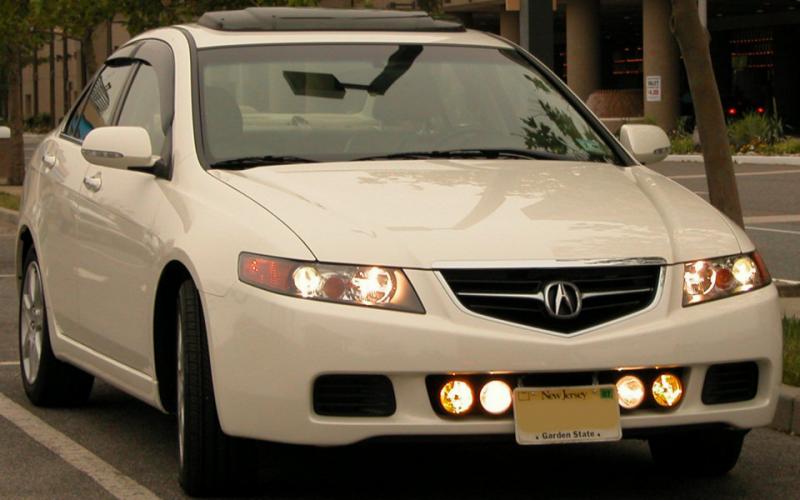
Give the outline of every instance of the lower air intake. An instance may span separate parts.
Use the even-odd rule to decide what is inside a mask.
[[[381,375],[324,375],[315,380],[313,392],[313,404],[315,413],[324,416],[355,417],[383,417],[393,415],[396,409],[396,402],[392,384],[388,377]]]

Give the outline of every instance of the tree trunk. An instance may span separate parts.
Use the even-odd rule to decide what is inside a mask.
[[[9,184],[14,185],[21,185],[24,178],[24,149],[23,130],[22,97],[19,67],[20,65],[21,56],[19,47],[9,47],[8,51],[9,55],[9,72],[8,76],[9,92],[9,122],[11,130],[10,144],[11,148],[10,155]]]
[[[85,72],[82,79],[82,85],[84,88],[86,84],[96,71],[97,67],[95,49],[93,41],[93,29],[89,29],[84,35],[81,40],[81,48]]]
[[[56,128],[56,105],[55,101],[56,97],[56,77],[55,44],[55,32],[51,29],[50,33],[49,52],[49,104],[51,128]]]
[[[712,66],[709,44],[710,38],[706,29],[701,24],[696,0],[672,0],[672,30],[678,42],[686,69],[699,132],[711,204],[717,208],[740,226],[744,226],[742,212],[732,160],[726,126],[720,96]]]

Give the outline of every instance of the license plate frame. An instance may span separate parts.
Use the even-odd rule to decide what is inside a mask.
[[[615,385],[595,385],[591,386],[554,387],[542,388],[522,387],[514,389],[513,398],[515,432],[517,443],[521,445],[537,445],[617,441],[622,438],[619,404]]]

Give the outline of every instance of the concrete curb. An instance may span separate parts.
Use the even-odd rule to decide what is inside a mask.
[[[786,385],[782,385],[780,389],[780,395],[775,416],[771,425],[774,429],[796,435],[800,435],[800,388]]]
[[[736,164],[766,165],[773,166],[800,166],[800,156],[771,156],[749,155],[733,155],[733,162]],[[698,154],[690,155],[670,155],[663,161],[673,162],[696,163],[703,163],[703,156]]]
[[[19,213],[13,210],[0,207],[0,219],[4,222],[10,223],[16,225],[19,219]]]

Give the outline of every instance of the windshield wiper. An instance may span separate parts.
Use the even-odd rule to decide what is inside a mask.
[[[316,160],[294,156],[264,155],[266,156],[254,156],[230,159],[211,163],[209,168],[234,170],[251,168],[261,166],[301,163],[316,163]]]
[[[500,158],[523,159],[557,160],[576,161],[580,160],[574,157],[545,151],[510,148],[466,148],[462,149],[440,150],[394,153],[390,154],[358,158],[352,161],[362,161],[392,159],[419,159],[442,158],[482,158],[493,159]]]

